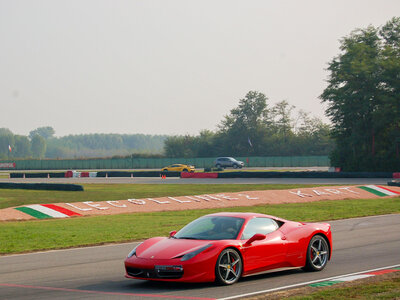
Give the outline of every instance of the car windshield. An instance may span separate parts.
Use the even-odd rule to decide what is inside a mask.
[[[187,225],[178,232],[174,237],[180,239],[188,239],[211,240],[236,239],[242,226],[245,220],[241,218],[232,217],[214,216],[207,216],[195,220]]]

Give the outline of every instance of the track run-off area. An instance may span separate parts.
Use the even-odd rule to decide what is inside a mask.
[[[255,295],[288,287],[297,287],[327,280],[346,275],[351,275],[387,267],[397,267],[400,263],[400,214],[389,215],[339,220],[330,222],[332,226],[334,245],[332,259],[322,272],[306,272],[297,269],[266,274],[243,278],[237,283],[231,286],[217,286],[212,283],[192,284],[153,282],[125,279],[123,262],[126,255],[137,243],[114,244],[102,246],[14,255],[0,257],[0,299],[88,299],[92,298],[121,299],[141,299],[156,298],[179,299],[230,299]]]
[[[306,272],[296,269],[242,278],[239,282],[231,286],[218,286],[213,283],[192,284],[155,282],[129,279],[124,278],[124,258],[138,242],[23,254],[0,256],[0,299],[126,299],[148,299],[152,298],[175,299],[231,299],[254,296],[281,290],[305,286],[382,269],[400,267],[400,214],[387,215],[331,221],[333,236],[333,258],[322,272]],[[0,178],[0,182],[21,182],[30,183],[37,182],[58,183],[161,184],[244,184],[333,184],[337,185],[346,184],[372,184],[385,185],[390,179],[367,178],[353,179],[312,179],[304,178],[232,179],[130,178],[36,178],[12,179]]]

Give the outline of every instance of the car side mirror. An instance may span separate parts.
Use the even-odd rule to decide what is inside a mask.
[[[170,237],[176,236],[174,235],[178,232],[174,230],[173,232],[172,230],[169,234],[169,238]]]
[[[266,235],[258,233],[255,234],[249,239],[247,241],[244,245],[245,246],[249,246],[255,241],[262,240],[266,238]]]

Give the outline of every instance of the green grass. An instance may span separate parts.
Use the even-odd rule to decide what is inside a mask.
[[[127,241],[139,240],[155,236],[166,236],[169,231],[179,229],[192,220],[205,214],[221,211],[259,212],[278,216],[286,219],[300,221],[321,221],[382,214],[400,213],[400,198],[378,198],[380,199],[318,201],[320,202],[286,204],[228,208],[149,213],[142,213],[63,219],[56,219],[14,222],[0,222],[0,254],[7,254],[50,249],[55,249]]]
[[[167,196],[179,196],[207,194],[229,192],[235,192],[255,190],[268,190],[301,188],[319,186],[317,185],[297,185],[283,184],[279,185],[257,184],[211,184],[209,185],[203,184],[111,184],[83,184],[85,191],[64,192],[66,191],[45,191],[33,190],[11,189],[0,189],[0,209],[10,207],[32,204],[41,204],[65,202],[99,201],[118,200],[133,198],[139,199],[144,198],[151,198]]]
[[[361,281],[357,284],[345,287],[341,287],[333,286],[332,288],[326,289],[312,293],[308,295],[300,296],[289,297],[284,299],[291,300],[325,300],[348,299],[371,299],[369,300],[378,299],[400,299],[400,277],[398,273],[392,278],[383,280],[375,282],[366,283]]]

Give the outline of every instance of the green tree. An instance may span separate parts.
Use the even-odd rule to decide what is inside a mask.
[[[55,130],[51,127],[49,126],[45,126],[47,127],[40,127],[34,130],[30,131],[29,136],[31,140],[32,140],[35,135],[39,135],[40,136],[47,140],[48,139],[54,136],[55,132]]]
[[[46,151],[46,140],[41,136],[37,134],[33,136],[31,140],[31,150],[34,158],[44,158]]]
[[[238,107],[231,110],[229,115],[226,116],[219,126],[220,148],[224,150],[225,155],[248,155],[257,152],[261,146],[260,142],[270,121],[269,118],[269,111],[267,105],[268,98],[262,93],[255,91],[251,91],[246,94],[245,98],[240,99]],[[220,146],[225,145],[225,147]]]
[[[29,140],[26,136],[18,135],[13,136],[15,137],[14,155],[15,157],[24,158],[31,156],[31,145]]]
[[[0,128],[0,158],[5,159],[10,158],[8,157],[13,157],[14,153],[13,150],[10,153],[9,148],[10,145],[12,149],[14,149],[14,134],[7,128]]]
[[[331,156],[332,162],[346,170],[356,171],[393,170],[400,167],[399,159],[396,153],[395,140],[400,137],[399,123],[400,119],[400,63],[399,46],[400,18],[394,18],[380,29],[370,26],[365,29],[357,29],[341,41],[341,53],[330,62],[328,69],[329,73],[328,86],[321,95],[321,100],[329,105],[326,112],[333,124],[332,135],[335,141],[335,148]]]

